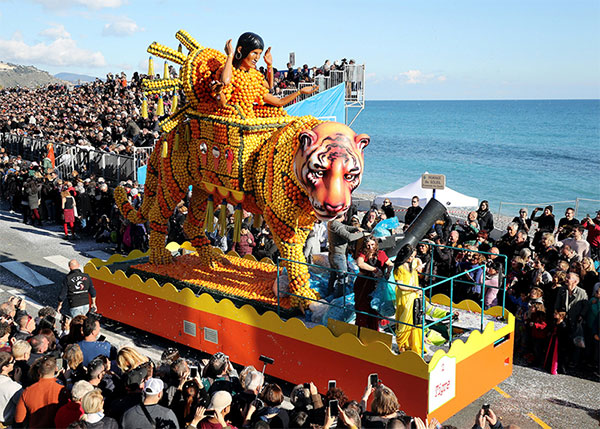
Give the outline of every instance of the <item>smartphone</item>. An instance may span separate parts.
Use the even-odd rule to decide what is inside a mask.
[[[489,415],[489,411],[490,405],[488,404],[483,404],[482,407],[483,412],[484,410],[484,415]]]
[[[330,390],[336,388],[336,380],[329,380],[328,385],[328,390]]]
[[[48,322],[52,324],[52,326],[55,326],[56,322],[56,320],[54,316],[47,316],[46,319]]]
[[[60,371],[64,369],[64,359],[62,358],[57,358],[56,361],[56,363],[58,371]]]
[[[198,367],[196,366],[190,366],[190,375],[189,377],[193,379],[193,378],[197,378],[198,374]]]
[[[374,373],[369,375],[369,379],[368,382],[371,387],[375,387],[377,386],[379,382],[378,375],[377,373]]]
[[[103,335],[101,335],[99,336],[97,341],[102,342],[106,340],[106,337]]]
[[[336,417],[339,415],[338,404],[338,400],[330,400],[329,403],[329,412],[331,416],[332,417]]]

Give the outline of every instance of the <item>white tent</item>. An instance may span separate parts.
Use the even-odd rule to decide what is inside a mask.
[[[420,200],[419,205],[423,208],[432,197],[433,190],[429,189],[423,189],[421,186],[421,177],[414,182],[401,188],[386,194],[377,196],[375,200],[375,204],[380,205],[385,199],[389,199],[394,206],[401,207],[411,207],[412,196],[418,196]],[[467,196],[451,189],[446,186],[444,190],[436,190],[435,195],[435,199],[442,203],[447,207],[478,207],[478,198]]]

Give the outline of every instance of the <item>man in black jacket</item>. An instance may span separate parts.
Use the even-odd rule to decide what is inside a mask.
[[[96,292],[90,277],[81,271],[80,266],[77,260],[74,259],[69,262],[69,267],[70,271],[63,281],[61,290],[59,294],[57,311],[60,312],[64,300],[68,298],[70,307],[70,313],[72,317],[79,315],[86,315],[90,309],[88,294],[91,298],[92,303],[91,307],[93,311],[97,311],[96,302]]]

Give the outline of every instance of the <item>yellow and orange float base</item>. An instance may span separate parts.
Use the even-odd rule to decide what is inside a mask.
[[[211,354],[221,351],[229,355],[233,362],[262,368],[259,355],[265,355],[276,360],[267,370],[270,375],[295,383],[313,381],[323,393],[329,380],[334,379],[350,398],[361,398],[370,373],[376,373],[384,384],[392,388],[398,397],[402,409],[410,415],[446,420],[512,374],[514,317],[507,311],[507,323],[496,331],[490,322],[482,332],[474,331],[465,342],[456,339],[447,353],[439,349],[428,363],[412,351],[394,354],[377,332],[366,330],[357,335],[355,326],[337,322],[327,327],[319,325],[309,329],[298,317],[283,320],[272,310],[261,314],[251,305],[236,306],[228,299],[215,300],[208,292],[197,296],[188,287],[178,291],[171,283],[160,285],[153,277],[144,281],[137,275],[128,276],[121,270],[111,271],[110,265],[121,266],[145,255],[136,250],[126,257],[114,255],[107,261],[92,259],[84,269],[92,278],[96,289],[98,306],[105,317]],[[270,282],[276,268],[264,262],[246,261],[230,256],[235,265],[239,265],[241,272],[256,271],[264,277],[258,282],[243,279],[233,280],[235,269],[209,278],[205,272],[196,271],[206,292],[217,284],[219,275],[233,282],[258,284]],[[197,268],[171,270],[170,275],[190,276]],[[244,292],[259,299],[267,299],[261,293],[261,286]],[[435,295],[432,301],[447,304],[447,296]],[[496,306],[485,313],[499,316],[501,309]],[[461,303],[473,310],[472,302]]]

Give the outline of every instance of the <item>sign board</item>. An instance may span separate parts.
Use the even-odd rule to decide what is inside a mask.
[[[433,370],[429,373],[429,398],[428,402],[429,413],[430,413],[455,397],[456,391],[456,358],[451,358],[447,356],[443,356],[438,362]]]
[[[289,57],[289,62],[291,65],[291,67],[294,67],[295,65],[295,52],[290,52]]]
[[[446,179],[445,175],[441,174],[422,174],[421,187],[424,189],[444,189],[445,187]]]

